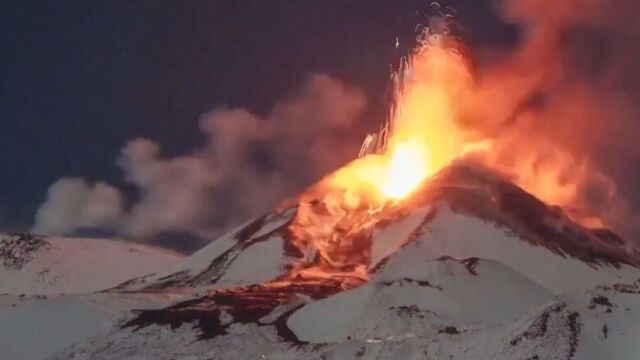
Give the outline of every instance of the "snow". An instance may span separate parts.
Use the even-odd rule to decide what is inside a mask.
[[[151,307],[169,304],[167,300],[176,301],[176,297],[157,296],[149,298],[139,295],[124,296],[93,292],[107,289],[131,278],[153,273],[175,265],[185,257],[172,251],[135,243],[115,240],[50,237],[39,238],[35,237],[17,239],[6,235],[1,238],[6,249],[11,247],[0,266],[0,311],[0,359],[22,360],[41,359],[72,344],[110,330],[116,320],[138,306]],[[38,246],[25,247],[27,242]]]
[[[288,324],[300,340],[314,342],[331,342],[344,341],[348,338],[361,339],[376,337],[398,336],[405,332],[406,321],[399,322],[396,328],[390,326],[390,309],[407,308],[409,312],[435,314],[443,326],[457,324],[472,325],[476,324],[497,325],[512,321],[532,307],[543,303],[553,297],[550,292],[524,277],[497,263],[490,261],[479,261],[474,270],[476,274],[470,273],[464,265],[456,261],[428,261],[415,255],[414,251],[408,247],[392,257],[371,282],[359,288],[340,293],[326,299],[308,304],[290,317]]]
[[[192,274],[197,274],[203,272],[210,266],[211,262],[238,243],[237,234],[258,219],[254,218],[233,229],[187,258],[179,270],[186,270]],[[267,234],[273,231],[287,223],[295,213],[295,209],[288,209],[280,213],[272,213],[267,215],[263,225],[252,234],[250,238],[256,238]]]
[[[26,262],[20,266],[8,266],[0,261],[0,294],[4,293],[16,295],[79,293],[103,290],[135,277],[156,272],[168,267],[174,266],[183,259],[182,255],[168,250],[131,242],[102,239],[91,239],[52,237],[46,237],[44,245],[32,252]]]
[[[15,308],[4,306],[0,307],[0,324],[4,324],[0,337],[0,353],[3,359],[39,359],[60,350],[67,346],[87,338],[87,334],[95,334],[108,331],[112,325],[113,317],[109,314],[103,312],[87,303],[71,297],[63,297],[49,300],[28,300],[21,303]]]
[[[174,329],[152,325],[133,332],[129,330],[116,330],[105,336],[95,337],[89,341],[77,344],[58,354],[50,359],[123,359],[130,358],[153,359],[194,359],[205,358],[228,359],[349,359],[353,358],[372,359],[443,359],[514,360],[537,359],[569,359],[588,360],[611,359],[637,359],[640,349],[636,340],[640,334],[640,285],[636,285],[637,294],[611,289],[596,288],[569,292],[537,305],[514,320],[501,325],[475,325],[455,324],[456,332],[446,333],[441,330],[450,321],[427,311],[394,310],[381,313],[379,318],[367,308],[357,322],[358,327],[375,331],[327,343],[291,344],[280,341],[272,328],[237,324],[229,334],[202,341],[193,341],[198,334],[188,323]],[[333,297],[342,299],[331,306],[324,304],[324,314],[348,315],[352,308],[344,305],[349,302],[354,303],[365,301],[370,292],[357,289],[349,292],[353,295],[338,294]],[[317,325],[308,322],[322,320],[322,312],[315,312],[316,317],[307,317],[305,326],[310,329]],[[606,301],[594,306],[594,297],[606,297]],[[341,322],[339,326],[349,326],[348,322]],[[603,330],[605,323],[608,329],[605,336]],[[479,272],[483,271],[480,263]]]
[[[636,338],[640,335],[640,284],[567,291],[558,296],[495,260],[453,259],[428,260],[416,250],[421,244],[413,243],[393,254],[373,275],[372,281],[362,287],[338,293],[323,300],[311,301],[291,315],[287,324],[299,339],[311,344],[294,344],[283,342],[273,328],[237,323],[229,327],[229,334],[197,342],[198,332],[188,323],[172,330],[166,326],[151,325],[132,332],[130,328],[113,330],[107,335],[97,336],[68,348],[50,359],[116,359],[133,358],[158,359],[195,358],[292,359],[340,359],[351,358],[374,359],[532,359],[535,354],[540,359],[637,359],[640,351]],[[602,332],[606,323],[608,331],[606,338]],[[607,300],[593,301],[603,295]]]
[[[287,224],[295,214],[297,208],[291,208],[278,212],[270,213],[261,218],[254,218],[244,223],[221,236],[187,258],[178,265],[173,267],[169,267],[153,276],[138,279],[134,282],[122,286],[119,290],[134,291],[156,286],[164,288],[161,284],[165,281],[177,280],[172,286],[181,286],[210,287],[210,281],[220,275],[217,268],[213,266],[214,261],[230,251],[234,253],[228,255],[231,269],[226,269],[219,280],[225,281],[225,284],[244,284],[251,283],[252,279],[265,279],[264,274],[275,275],[283,262],[277,255],[282,253],[281,248],[279,253],[274,245],[280,241],[276,239],[268,245],[260,245],[256,248],[256,244],[245,249],[242,248],[241,243],[268,235]],[[239,251],[248,251],[252,253],[257,250],[265,250],[267,258],[258,262],[262,267],[257,271],[251,271],[253,278],[236,281],[233,274],[224,275],[228,271],[232,269],[235,273],[244,271],[237,265],[233,265],[236,261],[240,260],[246,263],[247,256],[242,256],[238,259],[231,258]],[[259,223],[259,228],[253,230],[248,239],[239,239],[239,233],[252,227],[255,223]],[[265,259],[274,260],[270,264]],[[265,274],[257,273],[264,270]]]
[[[246,248],[226,270],[223,275],[216,283],[217,287],[225,287],[240,286],[261,283],[274,279],[282,275],[283,269],[286,264],[284,263],[283,244],[284,240],[280,236],[274,235],[265,241],[257,243]]]
[[[179,280],[182,284],[207,271],[215,259],[238,244],[236,233],[256,219],[252,219],[233,229],[180,262],[172,266],[167,266],[162,270],[150,276],[141,277],[122,285],[118,286],[118,290],[137,291],[158,284],[169,279],[174,279]]]
[[[436,218],[429,224],[428,230],[415,241],[420,245],[415,249],[426,257],[434,259],[443,256],[450,256],[458,258],[475,257],[494,260],[511,268],[557,294],[567,291],[607,284],[632,281],[640,277],[640,270],[623,264],[620,269],[605,266],[597,268],[572,257],[562,257],[541,246],[535,246],[518,237],[505,228],[501,228],[489,222],[474,217],[453,212],[447,205],[441,204],[438,208]]]
[[[422,225],[424,219],[431,209],[430,205],[416,210],[406,217],[389,227],[374,231],[372,242],[370,269],[374,267],[382,260],[397,250],[408,241],[410,235]]]
[[[301,341],[326,342],[344,341],[351,332],[350,329],[356,322],[360,318],[364,315],[369,315],[365,306],[376,293],[376,288],[373,286],[364,286],[355,289],[339,293],[327,299],[315,302],[305,306],[290,317],[287,324]]]
[[[640,346],[636,340],[640,334],[640,302],[638,298],[640,293],[628,294],[613,290],[592,289],[566,293],[531,311],[520,319],[508,325],[461,339],[457,346],[450,346],[449,353],[456,358],[470,358],[470,354],[479,359],[527,359],[536,355],[541,359],[580,359],[587,360],[610,359],[637,359],[640,352]],[[594,304],[593,299],[600,296],[610,305]]]
[[[280,213],[272,213],[268,214],[265,218],[264,223],[260,229],[251,236],[253,238],[257,238],[266,235],[283,226],[289,222],[293,217],[297,210],[296,206],[285,210]]]
[[[255,221],[255,218],[242,224],[214,241],[210,243],[187,258],[176,271],[181,271],[186,270],[192,274],[197,274],[207,269],[213,260],[235,245],[236,245],[238,241],[235,236],[238,231],[246,226],[253,221]]]
[[[98,334],[107,333],[118,319],[134,308],[143,307],[156,307],[165,306],[178,298],[165,296],[101,294],[87,294],[65,295],[47,298],[42,296],[28,297],[21,297],[5,295],[0,296],[0,359],[15,360],[33,360],[42,359],[73,344],[87,339]]]

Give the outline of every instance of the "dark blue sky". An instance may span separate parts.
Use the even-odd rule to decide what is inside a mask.
[[[385,108],[390,64],[395,62],[405,49],[392,47],[397,35],[405,46],[410,46],[416,24],[423,23],[429,1],[420,0],[262,1],[174,1],[140,0],[86,1],[0,1],[0,150],[2,165],[0,176],[0,230],[24,230],[30,226],[37,206],[44,201],[48,186],[61,176],[84,176],[90,179],[102,179],[126,189],[114,160],[128,139],[142,136],[158,141],[168,155],[186,152],[203,141],[197,125],[199,115],[218,105],[240,106],[261,114],[311,73],[326,73],[363,88],[370,96],[370,114],[381,114]],[[485,0],[460,0],[448,2],[456,7],[465,26],[464,35],[470,44],[489,43],[507,44],[514,41],[516,30],[498,22]],[[374,115],[372,125],[381,121]]]

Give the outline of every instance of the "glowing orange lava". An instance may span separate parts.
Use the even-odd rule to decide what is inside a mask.
[[[388,197],[398,199],[404,197],[419,185],[429,174],[430,155],[428,149],[419,142],[415,141],[407,141],[396,145],[389,155],[389,163],[387,167],[387,178],[385,182],[380,185],[380,191]]]
[[[348,172],[350,176],[340,176],[338,183],[348,189],[366,184],[375,190],[378,196],[384,199],[399,200],[410,194],[426,179],[448,164],[455,158],[461,154],[465,143],[463,133],[456,125],[456,99],[461,96],[470,88],[472,79],[465,59],[452,44],[445,44],[444,36],[430,34],[427,29],[421,39],[420,44],[406,60],[395,75],[397,101],[386,128],[386,132],[367,138],[364,148],[371,147],[373,141],[385,141],[383,152],[376,154],[365,154],[369,159],[352,163]]]

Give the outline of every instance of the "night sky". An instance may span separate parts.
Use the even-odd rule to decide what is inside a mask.
[[[62,176],[80,176],[107,181],[135,195],[131,186],[124,182],[114,160],[125,143],[132,138],[147,137],[162,145],[164,155],[185,153],[204,141],[197,124],[201,114],[219,105],[239,106],[260,114],[267,112],[271,105],[312,73],[328,74],[363,89],[368,94],[371,128],[378,125],[387,106],[390,66],[413,45],[415,26],[424,22],[430,1],[363,0],[321,1],[164,1],[154,0],[74,1],[21,1],[0,1],[0,150],[2,165],[0,176],[0,222],[2,231],[21,231],[30,228],[37,206],[44,201],[48,186]],[[458,10],[460,22],[466,27],[460,32],[470,46],[509,46],[518,36],[515,28],[500,22],[492,12],[488,0],[449,1]],[[395,49],[396,36],[402,45]]]

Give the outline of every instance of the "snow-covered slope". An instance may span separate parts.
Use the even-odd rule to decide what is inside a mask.
[[[42,359],[70,345],[111,329],[118,319],[133,309],[141,307],[149,308],[165,306],[180,297],[169,295],[147,296],[143,294],[126,296],[116,294],[94,293],[111,287],[131,278],[146,274],[150,275],[162,269],[173,268],[185,257],[177,253],[154,247],[129,242],[103,239],[87,239],[52,237],[40,237],[27,234],[0,235],[0,359],[23,360]]]
[[[288,243],[285,239],[287,226],[295,216],[295,208],[291,208],[278,212],[274,212],[250,221],[230,231],[192,255],[175,268],[169,268],[152,276],[147,276],[131,279],[110,290],[117,292],[154,292],[199,287],[242,286],[267,281],[280,277],[286,273],[287,266],[291,261],[287,248]]]
[[[408,332],[435,333],[446,326],[499,325],[511,322],[527,310],[552,298],[550,292],[523,276],[495,262],[476,259],[455,260],[447,258],[433,261],[422,259],[415,261],[410,250],[393,257],[367,284],[306,305],[291,315],[288,321],[289,328],[295,333],[299,340],[319,343],[344,341],[351,339],[383,338]],[[410,322],[396,316],[404,312],[421,314],[426,320]]]
[[[327,203],[321,184],[309,188],[297,201],[239,227],[185,260],[181,266],[156,275],[136,278],[110,289],[107,294],[115,296],[186,294],[186,298],[164,308],[151,307],[133,312],[107,335],[81,342],[57,354],[54,359],[80,358],[103,359],[143,358],[164,359],[184,358],[301,359],[599,359],[607,351],[617,359],[638,359],[638,349],[635,339],[638,331],[640,251],[631,243],[604,229],[588,229],[574,222],[559,209],[551,207],[490,171],[468,166],[453,166],[436,175],[407,200],[380,208],[337,208]]]
[[[437,258],[443,256],[452,256],[458,258],[477,257],[496,261],[516,271],[556,294],[577,289],[634,280],[640,278],[640,270],[627,264],[615,264],[605,263],[598,265],[587,263],[566,253],[559,255],[542,246],[536,245],[522,239],[522,237],[506,228],[495,225],[477,217],[455,212],[445,205],[437,208],[437,214],[417,240],[406,245],[406,250],[415,256],[414,262],[419,258]]]
[[[133,309],[142,307],[149,308],[166,306],[180,298],[176,296],[146,295],[126,295],[99,293],[52,296],[37,295],[29,296],[0,295],[0,360],[34,360],[43,359],[75,343],[83,341],[91,337],[108,332],[124,316]]]
[[[24,234],[0,235],[0,294],[25,295],[39,294],[44,295],[67,293],[80,293],[98,291],[114,286],[133,277],[155,273],[163,269],[175,267],[184,257],[180,254],[160,248],[130,242],[102,239],[88,239],[53,237],[41,237]]]
[[[183,358],[242,359],[531,359],[637,359],[640,350],[636,340],[640,333],[640,282],[572,291],[557,297],[512,271],[492,261],[443,259],[424,263],[423,281],[404,276],[396,281],[382,279],[402,275],[390,273],[359,288],[340,292],[336,283],[306,288],[302,286],[275,289],[268,286],[215,292],[206,297],[192,300],[160,310],[147,310],[107,336],[80,343],[57,355],[53,359],[81,358],[102,359],[144,358],[163,359]],[[293,297],[282,303],[283,295]],[[444,281],[441,287],[435,280]]]
[[[548,359],[637,359],[640,354],[640,345],[636,340],[640,334],[640,280],[626,285],[600,286],[591,289],[567,293],[529,312],[511,324],[482,333],[478,331],[474,334],[462,339],[447,351],[455,358],[469,358],[468,354],[473,354],[478,359],[523,359],[527,358]]]

